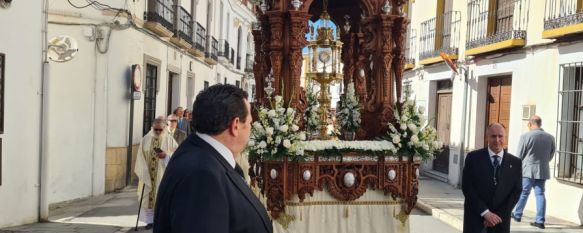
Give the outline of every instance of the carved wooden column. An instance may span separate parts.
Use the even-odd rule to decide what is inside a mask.
[[[286,80],[285,94],[285,99],[289,101],[290,100],[293,107],[299,107],[298,112],[303,112],[307,106],[304,105],[307,103],[299,103],[300,89],[301,79],[300,81],[303,59],[302,50],[308,43],[305,37],[308,29],[308,21],[310,17],[308,13],[300,11],[289,11],[290,21],[290,33],[291,37],[289,49],[290,60],[289,61],[289,71],[290,77]]]
[[[394,44],[393,37],[393,29],[395,21],[395,16],[383,14],[380,15],[381,39],[381,47],[382,67],[378,70],[382,70],[382,75],[380,75],[382,86],[381,90],[382,92],[381,96],[382,100],[382,117],[381,124],[383,131],[386,131],[386,124],[393,119],[393,102],[394,98],[393,87],[394,82],[392,69],[393,59],[394,58],[393,51]]]
[[[279,11],[271,11],[266,14],[268,15],[270,26],[271,31],[269,48],[270,50],[269,54],[271,63],[271,69],[274,80],[273,86],[275,89],[273,96],[281,94],[281,81],[283,77],[281,72],[282,68],[283,48],[283,44],[284,16],[283,12]]]
[[[395,39],[396,46],[393,52],[394,56],[393,63],[393,70],[396,88],[396,102],[400,104],[401,98],[401,94],[403,73],[405,64],[405,56],[404,52],[405,44],[405,38],[407,31],[408,19],[401,17],[396,20],[395,27],[393,31],[393,35]]]

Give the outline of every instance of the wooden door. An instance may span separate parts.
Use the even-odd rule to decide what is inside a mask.
[[[446,92],[437,94],[436,127],[437,131],[438,139],[443,142],[444,147],[443,151],[439,155],[438,153],[433,161],[433,170],[435,170],[447,174],[449,173],[449,150],[450,136],[451,114],[452,92]]]
[[[503,77],[490,78],[488,81],[487,110],[487,117],[486,126],[494,123],[498,123],[502,124],[505,128],[506,135],[504,145],[505,149],[508,143],[509,123],[510,114],[511,98],[511,76],[501,76]],[[484,134],[485,144],[487,146],[487,127]]]

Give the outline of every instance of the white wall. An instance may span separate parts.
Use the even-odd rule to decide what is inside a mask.
[[[4,97],[4,133],[0,135],[2,139],[2,183],[0,187],[0,228],[15,225],[23,224],[36,221],[38,216],[39,185],[40,121],[42,63],[42,31],[43,16],[42,1],[13,1],[10,8],[6,9],[0,8],[0,53],[6,54]]]

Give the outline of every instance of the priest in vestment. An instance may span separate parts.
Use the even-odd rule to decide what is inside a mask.
[[[151,129],[143,138],[138,149],[135,168],[134,171],[139,179],[138,192],[138,196],[142,201],[139,219],[147,224],[146,228],[149,229],[153,227],[154,210],[157,191],[166,167],[172,154],[178,146],[174,138],[167,134],[167,120],[162,116],[155,119]],[[143,188],[143,197],[142,195]]]

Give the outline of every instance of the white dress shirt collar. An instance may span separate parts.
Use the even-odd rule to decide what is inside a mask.
[[[226,146],[209,135],[200,133],[197,132],[196,135],[200,137],[203,140],[211,145],[221,156],[225,158],[226,161],[230,164],[232,168],[235,168],[236,163],[234,157],[232,153]]]
[[[501,165],[503,158],[504,154],[504,150],[502,150],[498,153],[496,153],[493,151],[488,147],[488,150],[491,162],[495,161],[494,160],[493,156],[496,155],[500,156],[499,157],[499,162]]]

